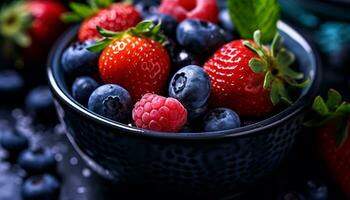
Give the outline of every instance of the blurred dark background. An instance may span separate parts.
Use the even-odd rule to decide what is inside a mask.
[[[57,199],[64,200],[80,200],[114,199],[136,198],[141,194],[146,195],[147,193],[141,189],[137,189],[117,187],[99,177],[87,167],[68,142],[64,134],[64,127],[58,124],[54,109],[54,102],[46,86],[45,67],[46,57],[40,62],[27,64],[32,66],[25,68],[16,68],[15,64],[8,61],[0,56],[0,136],[5,135],[10,131],[20,131],[32,145],[34,149],[50,149],[57,163],[54,170],[49,173],[58,180],[61,188],[60,193],[56,195]],[[347,100],[350,96],[350,1],[344,0],[279,0],[282,10],[282,19],[302,33],[315,48],[322,63],[323,77],[321,92],[325,93],[329,87],[334,88],[341,92]],[[307,193],[307,184],[310,180],[326,186],[330,200],[339,200],[346,199],[342,193],[329,179],[317,154],[311,130],[304,130],[303,136],[293,152],[280,171],[275,174],[261,186],[251,189],[252,192],[240,199],[271,199],[282,200],[281,195],[290,192]],[[20,190],[23,184],[31,175],[20,167],[9,152],[0,147],[0,200],[17,200],[22,199]],[[21,138],[10,138],[15,144],[21,144]],[[226,197],[218,197],[218,199],[230,199],[230,193]],[[10,0],[2,0],[0,4],[7,4]],[[147,3],[155,1],[150,0],[140,1],[136,2]],[[219,1],[220,5],[224,8],[225,1]],[[61,0],[67,6],[68,0]],[[292,200],[298,198],[283,198]],[[74,0],[83,2],[85,0]]]

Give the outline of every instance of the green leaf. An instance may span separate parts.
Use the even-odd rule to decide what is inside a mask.
[[[228,0],[227,3],[229,11],[232,21],[236,26],[239,33],[242,38],[251,39],[255,30],[261,30],[262,35],[261,42],[266,43],[271,42],[274,36],[277,31],[277,22],[280,17],[280,10],[276,0]]]
[[[149,20],[144,20],[146,21],[143,21],[138,24],[137,25],[135,28],[136,31],[140,33],[149,32],[151,27],[153,26],[153,22]]]
[[[256,44],[260,47],[261,47],[261,31],[260,30],[256,30],[253,35],[254,40]]]
[[[271,101],[273,105],[277,105],[280,101],[281,97],[280,96],[278,83],[277,81],[273,81],[271,86],[270,97]]]
[[[264,57],[265,54],[264,53],[261,49],[253,47],[250,43],[251,42],[245,41],[244,40],[243,45],[252,51],[259,55],[259,57]]]
[[[277,53],[279,52],[282,47],[282,38],[278,32],[275,35],[273,40],[271,46],[272,57],[276,57]]]
[[[283,101],[287,104],[291,105],[293,102],[289,96],[289,95],[283,83],[281,82],[277,82],[278,89],[279,95]]]
[[[289,85],[293,86],[293,87],[302,89],[305,88],[310,84],[311,80],[312,79],[307,79],[303,81],[304,82],[299,83],[295,81],[288,81]]]
[[[274,77],[271,72],[272,71],[268,71],[265,75],[263,87],[265,88],[263,89],[267,89],[271,87],[271,84],[274,78]]]
[[[17,44],[21,47],[29,47],[31,45],[32,41],[30,36],[24,33],[18,33],[12,38],[15,40],[16,44]]]
[[[330,89],[328,92],[328,98],[326,103],[328,108],[331,110],[333,110],[337,109],[337,107],[341,104],[342,100],[342,98],[341,94],[337,91],[333,89]]]
[[[96,42],[97,43],[87,48],[89,51],[98,53],[102,51],[104,49],[110,44],[112,40],[107,38],[104,39]]]
[[[100,35],[104,36],[105,37],[113,37],[117,35],[117,33],[115,32],[104,29],[102,27],[98,26],[96,28]]]
[[[61,20],[66,23],[75,23],[79,22],[83,20],[83,18],[75,13],[65,13],[61,15]]]
[[[253,72],[257,73],[261,73],[265,71],[266,71],[267,67],[267,63],[263,60],[258,58],[253,58],[249,61],[249,65]]]
[[[74,12],[75,13],[83,18],[86,18],[93,15],[94,13],[94,12],[88,5],[80,3],[75,2],[71,2],[70,4],[69,2],[69,6]]]
[[[347,102],[343,102],[336,110],[335,112],[338,113],[343,113],[345,114],[350,113],[350,104]]]
[[[337,123],[337,129],[335,137],[336,137],[336,141],[337,145],[341,147],[344,144],[348,137],[349,127],[350,126],[348,122],[348,118],[344,117],[344,119],[343,117],[338,125]]]
[[[113,0],[92,0],[96,2],[95,3],[99,8],[103,8],[107,7],[112,4]]]
[[[330,112],[327,106],[322,97],[318,96],[314,101],[313,106],[312,105],[313,110],[322,116],[327,116],[329,113]]]
[[[278,65],[284,68],[288,68],[295,60],[295,58],[294,54],[290,52],[283,48],[278,52],[278,54],[276,56],[277,61]]]

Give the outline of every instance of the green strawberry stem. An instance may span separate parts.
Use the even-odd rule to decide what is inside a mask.
[[[290,97],[286,89],[286,85],[297,88],[305,88],[309,83],[311,79],[304,80],[304,74],[297,72],[290,68],[290,65],[294,63],[295,59],[294,54],[289,51],[282,46],[282,40],[281,36],[277,32],[272,42],[271,49],[261,44],[261,30],[255,31],[253,36],[255,44],[254,45],[246,40],[244,43],[245,46],[257,54],[260,58],[254,58],[250,60],[249,65],[253,72],[258,73],[265,73],[263,88],[270,91],[270,98],[273,105],[276,105],[282,101],[288,104],[292,104],[293,102]]]
[[[63,14],[61,17],[62,21],[66,22],[67,23],[74,23],[83,21],[83,20],[92,16],[99,12],[99,10],[105,8],[109,6],[113,3],[113,0],[88,0],[88,4],[86,4],[75,2],[71,2],[70,1],[69,6],[72,11],[73,12],[68,12]]]
[[[308,127],[319,127],[328,122],[333,121],[337,121],[337,129],[335,133],[336,140],[337,144],[341,146],[346,140],[348,136],[348,132],[350,124],[348,123],[350,118],[350,105],[348,102],[344,102],[340,93],[333,89],[328,90],[328,97],[326,101],[320,96],[316,97],[312,107],[315,115],[312,116],[313,119],[306,122],[304,125]]]
[[[94,52],[99,52],[103,50],[105,48],[111,43],[121,38],[131,36],[142,37],[146,37],[158,42],[162,44],[165,40],[165,36],[160,32],[161,22],[157,23],[159,24],[154,25],[152,21],[148,21],[146,20],[139,23],[134,27],[130,28],[127,30],[123,32],[114,32],[106,30],[98,26],[97,29],[101,36],[105,37],[104,38],[96,42],[96,44],[89,47],[88,50]]]
[[[0,34],[3,39],[4,37],[4,42],[10,42],[15,44],[21,47],[29,47],[31,44],[31,38],[27,30],[32,26],[33,17],[30,12],[26,11],[23,1],[16,1],[1,9],[0,14]]]

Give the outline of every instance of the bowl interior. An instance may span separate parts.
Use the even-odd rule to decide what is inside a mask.
[[[284,43],[285,47],[294,53],[297,59],[297,64],[299,68],[307,77],[311,79],[311,84],[306,88],[301,91],[301,94],[294,104],[273,116],[256,123],[236,129],[221,131],[206,133],[186,133],[168,134],[135,128],[108,119],[98,115],[88,110],[73,99],[70,93],[70,86],[65,82],[66,78],[62,68],[60,60],[63,52],[76,38],[78,27],[77,25],[68,31],[61,37],[53,48],[48,63],[48,72],[49,84],[54,94],[59,100],[86,117],[117,130],[121,130],[124,132],[146,136],[168,138],[194,139],[205,138],[212,138],[233,136],[236,137],[245,135],[249,133],[256,132],[262,129],[271,127],[285,120],[286,120],[300,112],[311,102],[318,88],[318,68],[316,56],[313,50],[303,37],[289,26],[282,22],[279,22],[278,25],[281,35],[284,39]]]

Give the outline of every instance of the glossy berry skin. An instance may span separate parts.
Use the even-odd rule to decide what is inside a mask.
[[[60,183],[53,176],[46,174],[42,175],[36,176],[31,177],[24,181],[24,182],[21,189],[22,196],[24,200],[46,200],[57,199],[58,195],[59,195]]]
[[[25,102],[26,107],[30,114],[31,114],[37,118],[45,119],[46,120],[53,119],[56,114],[55,111],[54,102],[52,94],[50,90],[47,86],[40,86],[31,90],[26,97]]]
[[[188,65],[199,65],[199,59],[192,53],[184,49],[180,51],[179,51],[176,56],[175,59],[175,66],[178,70],[179,69]]]
[[[123,31],[129,28],[134,26],[141,21],[141,17],[139,13],[131,4],[121,3],[113,3],[108,7],[97,12],[97,14],[83,21],[80,28],[78,35],[79,41],[83,41],[100,38],[101,37],[96,28],[97,25],[107,30],[116,32]]]
[[[100,57],[99,64],[99,70],[101,78],[104,83],[111,83],[120,85],[128,90],[134,102],[140,99],[142,95],[149,92],[158,94],[162,91],[166,84],[170,69],[170,59],[167,50],[159,43],[151,39],[131,36],[127,36],[117,40],[104,49]]]
[[[29,142],[27,138],[16,131],[11,129],[2,129],[4,130],[0,130],[1,131],[0,136],[0,145],[11,154],[16,155],[25,149],[29,146]]]
[[[54,172],[56,167],[57,162],[56,161],[54,155],[50,150],[41,148],[36,148],[38,149],[32,149],[22,152],[18,159],[18,163],[21,167],[23,169],[28,173],[31,174],[38,174]]]
[[[207,21],[209,21],[215,23],[217,22],[218,14],[218,8],[216,0],[163,0],[159,8],[159,12],[164,14],[168,14],[174,16],[178,22],[180,22],[186,19],[201,19]]]
[[[143,18],[145,18],[152,15],[157,13],[158,7],[157,8],[158,4],[157,5],[149,4],[145,2],[139,1],[141,2],[135,3],[135,10],[136,8],[142,17]]]
[[[1,70],[0,73],[0,96],[1,96],[0,100],[0,104],[4,103],[8,103],[13,104],[18,102],[22,103],[22,101],[24,94],[25,90],[25,82],[22,76],[14,70]]]
[[[66,10],[63,4],[56,0],[46,1],[33,0],[31,1],[25,1],[25,7],[28,12],[33,16],[33,20],[31,25],[29,29],[27,30],[30,36],[32,41],[30,46],[24,49],[23,49],[25,57],[32,60],[39,59],[44,59],[40,57],[47,55],[53,43],[62,32],[65,28],[65,24],[60,20],[60,17]]]
[[[274,107],[270,99],[269,92],[263,88],[264,77],[264,73],[254,73],[249,66],[249,61],[253,58],[259,56],[243,45],[244,40],[235,40],[225,45],[214,54],[204,65],[204,70],[207,72],[211,79],[212,89],[210,104],[214,107],[226,107],[236,111],[241,117],[257,117],[266,115],[273,111]]]
[[[130,118],[131,114],[132,106],[132,101],[130,95],[128,91],[118,85],[112,84],[107,84],[99,87],[92,93],[89,99],[88,105],[88,109],[100,115],[118,122],[128,122]]]
[[[307,195],[306,195],[308,200],[328,200],[328,187],[323,183],[318,181],[312,180],[308,180],[306,184],[306,191]]]
[[[169,87],[169,96],[174,98],[180,101],[188,111],[188,117],[190,121],[195,119],[205,112],[205,109],[207,105],[211,90],[211,85],[209,76],[206,73],[201,67],[194,65],[190,65],[181,69],[175,73],[170,82]]]
[[[219,48],[226,43],[226,35],[225,31],[215,24],[209,22],[203,21],[196,19],[190,19],[184,21],[180,23],[178,27],[177,26],[176,36],[178,43],[186,49],[198,55],[208,54],[215,51]]]
[[[223,9],[225,10],[220,11],[219,16],[219,21],[221,26],[226,30],[230,32],[234,32],[235,30],[235,28],[231,20],[228,9]]]
[[[168,98],[153,94],[149,93],[143,96],[140,101],[135,104],[132,114],[133,119],[137,127],[155,131],[170,132],[176,132],[180,130],[185,124],[187,120],[187,111],[179,101],[173,98]]]
[[[336,183],[346,195],[350,198],[350,162],[349,164],[350,156],[350,140],[348,137],[340,147],[337,143],[335,135],[337,128],[338,121],[334,121],[326,124],[318,130],[318,139],[319,149],[324,161],[330,175]],[[348,136],[350,133],[350,129],[348,129]],[[350,118],[348,122],[350,124]]]
[[[96,43],[92,40],[88,40],[88,41],[81,42],[77,42],[73,44],[65,50],[61,59],[61,63],[65,73],[71,77],[75,77],[85,75],[90,75],[98,71],[98,64],[99,54],[87,50],[88,47]]]
[[[168,36],[175,36],[176,32],[177,24],[177,22],[174,17],[170,16],[171,15],[161,14],[157,13],[149,16],[145,18],[145,20],[149,20],[154,22],[154,24],[159,24],[157,23],[161,22],[161,29],[164,34]]]
[[[89,98],[92,93],[99,85],[95,80],[90,77],[85,76],[83,77],[79,77],[73,82],[72,89],[72,95],[74,99],[84,106],[87,106]]]
[[[209,111],[204,118],[203,127],[204,131],[208,132],[215,131],[229,130],[230,129],[239,128],[241,125],[240,119],[237,113],[230,109],[226,108],[216,108]]]

